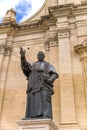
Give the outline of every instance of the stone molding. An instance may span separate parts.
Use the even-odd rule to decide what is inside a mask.
[[[16,23],[11,22],[13,21],[8,21],[10,22],[2,23],[0,25],[1,30],[3,28],[9,27],[13,27],[13,28],[18,30],[19,29],[19,25]]]
[[[44,44],[45,46],[45,50],[48,51],[50,50],[50,44],[47,40]]]
[[[45,43],[45,50],[50,50],[50,47],[58,46],[58,42],[57,35],[55,35],[52,37],[47,38],[46,42]]]
[[[37,31],[41,30],[44,31],[48,29],[50,25],[55,25],[56,27],[56,22],[58,25],[57,18],[60,17],[65,17],[66,15],[67,19],[67,26],[69,22],[70,23],[75,23],[75,21],[74,17],[77,15],[85,14],[87,11],[87,4],[86,2],[84,7],[84,4],[75,5],[73,4],[69,4],[54,6],[48,8],[49,12],[49,14],[48,15],[40,16],[42,17],[38,20],[34,21],[30,21],[26,22],[26,21],[22,23],[18,24],[13,22],[12,21],[0,24],[0,27],[8,27],[13,26],[15,28],[22,30],[26,29],[30,29],[31,32],[33,30],[34,32],[37,28]],[[64,25],[66,24],[64,21]]]
[[[78,15],[81,14],[79,15],[86,13],[87,11],[87,4],[86,2],[84,7],[84,4],[75,5],[73,4],[69,4],[54,6],[48,8],[49,12],[49,13],[48,15],[40,16],[42,17],[38,20],[34,21],[30,21],[26,22],[26,21],[22,23],[18,24],[14,22],[11,21],[9,22],[10,21],[0,24],[0,27],[14,26],[14,28],[17,28],[21,30],[26,29],[34,29],[38,28],[39,30],[43,30],[43,31],[47,29],[48,27],[49,29],[49,25],[55,24],[56,26],[57,19],[58,17],[62,17],[66,16],[67,18],[71,16],[69,15],[73,15],[74,18],[78,13]],[[69,20],[69,21],[66,22],[72,22],[72,20],[70,21],[71,17]],[[74,20],[73,22],[75,22]]]
[[[87,58],[87,45],[79,44],[80,45],[76,45],[74,48],[76,52],[80,54],[80,58],[81,60],[85,58]]]
[[[35,120],[23,120],[17,121],[17,123],[19,126],[19,130],[32,130],[30,129],[35,130],[58,130],[58,128],[57,127],[51,119],[37,119]]]
[[[66,123],[68,124],[64,123],[66,124],[60,124],[59,129],[60,130],[80,130],[80,129],[77,123]]]
[[[58,37],[59,39],[64,38],[69,38],[70,34],[70,28],[66,27],[68,28],[64,27],[66,28],[61,27],[63,28],[59,28],[57,29],[58,35]]]
[[[13,48],[12,45],[8,45],[7,44],[3,45],[0,45],[0,54],[4,54],[4,56],[10,56],[12,53]]]

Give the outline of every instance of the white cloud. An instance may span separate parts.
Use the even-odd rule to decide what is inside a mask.
[[[0,19],[2,19],[2,16],[3,18],[7,10],[11,9],[9,8],[13,8],[18,4],[19,4],[21,0],[17,0],[11,1],[13,0],[0,0]]]
[[[31,11],[30,8],[27,7],[26,9],[26,13],[25,11],[22,19],[23,20],[19,20],[21,21],[26,19],[33,14],[39,9],[40,9],[41,6],[45,0],[0,0],[0,22],[1,20],[4,16],[7,10],[11,9],[12,8],[16,9],[14,8],[19,5],[25,3],[23,2],[31,3],[31,8],[32,6]],[[16,11],[22,11],[20,9]]]
[[[43,4],[45,0],[30,0],[31,4],[31,12],[28,8],[26,11],[26,15],[19,21],[21,22],[30,17],[34,14],[40,9]],[[27,0],[27,1],[28,1],[29,0]]]

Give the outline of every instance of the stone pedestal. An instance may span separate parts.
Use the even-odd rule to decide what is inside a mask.
[[[58,130],[57,126],[55,125],[51,119],[38,119],[34,120],[21,120],[17,121],[17,123],[19,126],[19,130]]]

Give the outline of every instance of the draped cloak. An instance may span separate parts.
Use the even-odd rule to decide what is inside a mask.
[[[43,61],[39,61],[35,62],[31,65],[31,64],[27,62],[25,58],[21,58],[21,65],[23,72],[27,78],[28,79],[27,92],[26,90],[27,95],[27,99],[26,110],[25,118],[41,118],[39,117],[48,118],[52,118],[52,110],[51,95],[54,93],[53,88],[53,83],[56,78],[58,78],[58,75],[55,70],[53,66],[47,62]],[[48,79],[51,78],[51,76],[53,80],[52,83],[47,82]]]

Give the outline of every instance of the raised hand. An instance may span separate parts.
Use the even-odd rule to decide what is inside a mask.
[[[20,53],[21,57],[24,57],[25,55],[25,49],[24,51],[22,47],[20,47]]]

